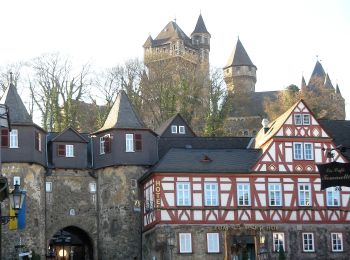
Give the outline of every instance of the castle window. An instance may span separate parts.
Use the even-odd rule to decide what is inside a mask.
[[[179,249],[180,253],[192,253],[192,242],[191,233],[179,233]]]
[[[310,115],[308,114],[294,114],[294,121],[295,125],[310,125]]]
[[[248,136],[248,131],[246,129],[244,132],[244,136]]]
[[[109,135],[104,135],[106,136],[100,137],[100,154],[110,153],[111,151],[111,136]]]
[[[279,183],[272,183],[268,185],[269,191],[269,205],[272,206],[282,206],[282,199],[281,188],[281,184]]]
[[[343,237],[342,233],[331,233],[332,248],[332,252],[342,252],[343,250]]]
[[[13,179],[13,186],[16,184],[20,185],[21,184],[21,180],[20,176],[14,176]]]
[[[41,138],[41,134],[39,132],[35,132],[35,148],[36,150],[41,152],[41,145],[42,147],[41,143],[42,145],[41,141],[42,140]]]
[[[205,206],[218,206],[218,187],[217,183],[206,183],[204,184],[205,190],[204,194],[205,196]]]
[[[90,193],[96,193],[96,182],[93,182],[89,183],[89,189]]]
[[[185,126],[179,126],[179,134],[185,134]]]
[[[1,146],[4,147],[8,147],[8,129],[1,129]]]
[[[304,233],[302,234],[303,236],[303,251],[306,252],[312,252],[316,251],[314,249],[314,237],[313,233]]]
[[[57,155],[61,157],[74,157],[74,145],[68,144],[67,145],[63,144],[59,144],[57,147]]]
[[[178,182],[177,184],[176,182],[177,194],[177,206],[190,206],[191,204],[191,198],[190,183],[186,182]]]
[[[298,190],[299,206],[310,206],[312,205],[311,198],[311,189],[310,184],[299,184],[298,186]]]
[[[10,133],[10,146],[8,147],[13,148],[18,148],[18,130],[16,129],[12,129]]]
[[[46,182],[45,184],[45,188],[46,192],[52,192],[52,182]]]
[[[284,233],[273,233],[273,251],[275,252],[279,252],[280,247],[282,246],[283,250],[285,248],[284,243]]]
[[[300,114],[294,114],[294,121],[295,125],[302,125],[302,115]]]
[[[74,145],[67,144],[66,147],[66,157],[74,157]]]
[[[313,144],[311,143],[306,143],[297,142],[293,143],[293,146],[294,160],[313,160],[314,156],[313,155]]]
[[[173,134],[177,134],[177,125],[171,125],[171,133]]]
[[[303,117],[303,125],[310,125],[310,115],[308,114],[304,114]]]
[[[219,247],[219,233],[207,233],[207,252],[210,253],[218,253],[220,252]]]
[[[339,190],[338,190],[334,187],[330,187],[326,189],[327,205],[328,206],[340,206],[340,194]]]
[[[238,184],[237,185],[237,202],[238,206],[250,206],[250,188],[248,183],[240,183]]]
[[[126,145],[126,152],[134,152],[134,135],[132,134],[127,134],[125,135]]]

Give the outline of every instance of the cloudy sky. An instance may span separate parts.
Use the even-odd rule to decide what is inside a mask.
[[[300,85],[302,74],[308,81],[318,56],[324,68],[329,74],[334,85],[338,83],[342,93],[347,101],[347,118],[350,119],[350,77],[349,73],[350,51],[350,0],[294,0],[290,1],[276,0],[255,1],[251,0],[224,0],[220,1],[198,0],[187,1],[181,0],[172,1],[164,0],[147,1],[87,0],[14,0],[8,1],[0,0],[0,27],[1,31],[0,54],[0,66],[15,62],[27,60],[48,52],[57,52],[70,55],[78,63],[90,62],[97,68],[110,67],[136,57],[142,58],[143,52],[142,46],[149,34],[154,38],[168,22],[175,19],[186,34],[190,35],[201,12],[208,30],[212,35],[210,57],[212,66],[219,68],[224,66],[239,36],[251,59],[258,69],[257,91],[280,89],[291,84]]]

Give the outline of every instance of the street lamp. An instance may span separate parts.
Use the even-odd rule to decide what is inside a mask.
[[[260,233],[259,236],[260,247],[259,250],[259,259],[262,260],[267,259],[268,255],[268,251],[265,245],[265,241],[266,239],[265,235],[264,235]]]

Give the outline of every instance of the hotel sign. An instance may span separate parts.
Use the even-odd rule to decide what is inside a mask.
[[[350,187],[350,163],[331,162],[331,163],[317,165],[317,167],[320,173],[321,183],[321,190],[323,190],[329,187],[340,186],[345,186]]]

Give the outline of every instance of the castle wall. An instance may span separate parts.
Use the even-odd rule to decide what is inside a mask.
[[[140,260],[141,242],[141,233],[140,212],[134,212],[134,203],[138,196],[137,180],[148,168],[133,166],[116,166],[102,169],[96,171],[98,178],[98,191],[97,193],[99,202],[98,211],[99,230],[98,234],[99,244],[99,259],[103,260],[126,259],[134,259],[135,256]]]

